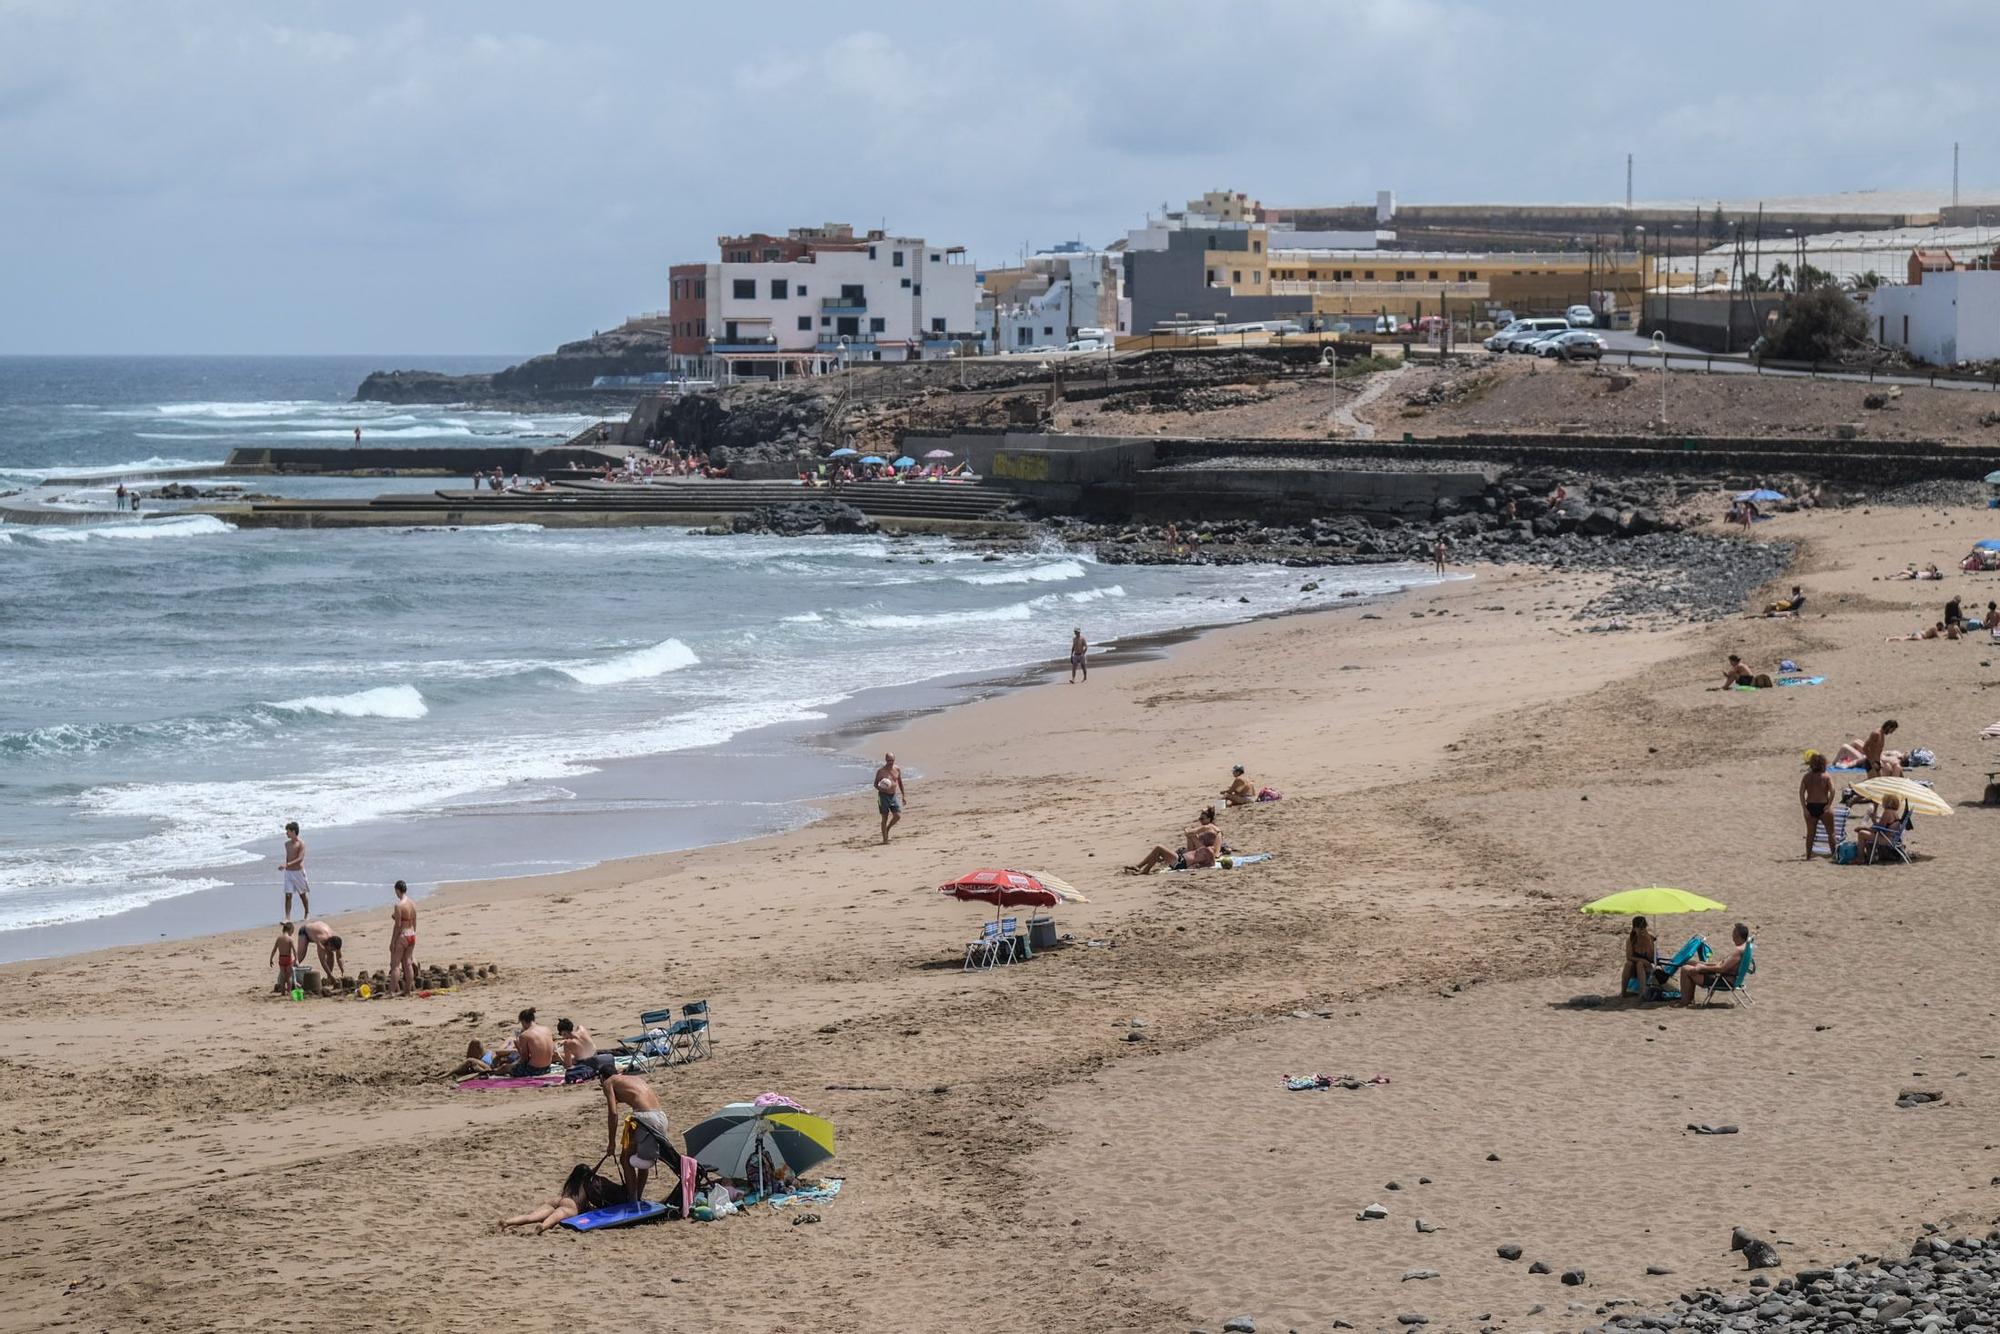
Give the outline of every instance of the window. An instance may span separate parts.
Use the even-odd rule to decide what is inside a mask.
[[[931,325],[932,332],[937,333],[942,333],[946,332],[946,321],[943,317],[932,318]]]
[[[820,319],[820,326],[827,329],[831,324],[831,317],[822,315]]]
[[[1207,283],[1212,286],[1218,284],[1220,280],[1219,275],[1219,271],[1214,269],[1209,269],[1207,272]]]
[[[935,263],[940,262],[941,254],[933,252],[929,256],[929,262]]]
[[[911,279],[906,277],[901,280],[901,287],[904,289],[910,289],[912,285]]]
[[[1476,271],[1469,271],[1463,270],[1458,272],[1458,281],[1464,282],[1476,281]]]
[[[1364,280],[1369,281],[1375,281],[1375,271],[1364,271]]]
[[[905,263],[905,251],[897,250],[892,253],[892,263],[894,267],[904,267]]]
[[[706,337],[706,325],[705,318],[695,320],[695,337]]]
[[[812,321],[809,315],[797,316],[797,329],[802,332],[810,332],[812,329]]]
[[[808,297],[808,289],[806,285],[802,283],[796,287],[796,295],[801,298]]]
[[[1262,253],[1262,241],[1253,239],[1251,248],[1253,253]]]
[[[868,256],[871,261],[877,259],[877,247],[872,245],[868,247]]]
[[[1260,269],[1259,271],[1253,271],[1252,278],[1253,284],[1261,284],[1263,280],[1263,273]]]
[[[781,279],[771,280],[770,287],[772,300],[785,300],[789,298],[789,281]]]
[[[1440,275],[1439,271],[1431,270],[1428,276],[1430,281],[1435,281],[1439,279]]]
[[[767,262],[775,262],[779,260],[780,256],[780,251],[776,248],[765,248],[762,253],[763,260]]]
[[[694,294],[695,299],[705,299],[705,279],[697,279],[694,283]]]
[[[1233,269],[1231,282],[1234,284],[1240,285],[1243,281],[1242,271],[1234,271]]]
[[[733,297],[740,300],[754,300],[756,293],[756,284],[754,279],[734,279],[733,284]]]
[[[872,317],[870,320],[870,333],[879,333],[885,332],[886,324],[885,317]]]

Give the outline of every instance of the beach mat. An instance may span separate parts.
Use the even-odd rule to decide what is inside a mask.
[[[671,1212],[666,1205],[655,1201],[642,1201],[622,1203],[584,1212],[562,1221],[562,1226],[579,1231],[589,1231],[624,1226],[668,1216]]]
[[[542,1088],[562,1086],[565,1077],[561,1074],[544,1076],[524,1077],[500,1076],[476,1076],[459,1081],[457,1087],[462,1091],[497,1091],[530,1088]]]
[[[1827,678],[1823,676],[1812,676],[1808,677],[1782,677],[1777,679],[1776,684],[1781,687],[1800,686],[1815,686],[1825,683]]]
[[[1270,860],[1274,854],[1263,852],[1247,854],[1227,854],[1233,865],[1201,868],[1197,867],[1181,868],[1168,868],[1169,872],[1194,871],[1208,869],[1229,870]]]

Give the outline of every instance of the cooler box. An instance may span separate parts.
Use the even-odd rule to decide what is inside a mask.
[[[1029,919],[1029,942],[1032,950],[1039,952],[1054,949],[1058,942],[1056,927],[1053,917],[1038,916]]]

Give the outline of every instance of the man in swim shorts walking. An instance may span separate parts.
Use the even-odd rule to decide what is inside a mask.
[[[409,995],[415,992],[414,948],[416,941],[416,909],[408,897],[406,881],[398,880],[394,886],[395,897],[390,946],[390,965],[387,983],[389,992]]]
[[[1087,655],[1089,646],[1080,629],[1076,627],[1073,632],[1069,655],[1070,661],[1070,683],[1076,683],[1079,670],[1083,679],[1087,684],[1088,674]]]
[[[309,918],[309,885],[304,867],[306,849],[299,833],[299,825],[295,821],[285,824],[284,856],[281,865],[284,894],[284,917],[291,918],[291,904],[294,893],[299,896],[301,920]]]
[[[878,811],[881,821],[881,842],[886,845],[889,841],[889,831],[899,820],[906,798],[901,771],[894,754],[885,754],[885,761],[875,772],[873,784],[878,798]]]

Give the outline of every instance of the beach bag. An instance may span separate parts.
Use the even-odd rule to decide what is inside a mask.
[[[1256,797],[1257,802],[1268,802],[1282,800],[1282,794],[1273,788],[1267,786],[1260,789]]]
[[[1842,842],[1835,850],[1834,859],[1836,865],[1847,865],[1852,864],[1857,860],[1859,849],[1857,842]]]
[[[1919,748],[1909,753],[1908,764],[1913,767],[1930,767],[1936,765],[1936,757],[1933,751],[1927,748]]]
[[[1775,682],[1769,674],[1758,674],[1753,679],[1752,683],[1755,688],[1762,689],[1774,688]]]

